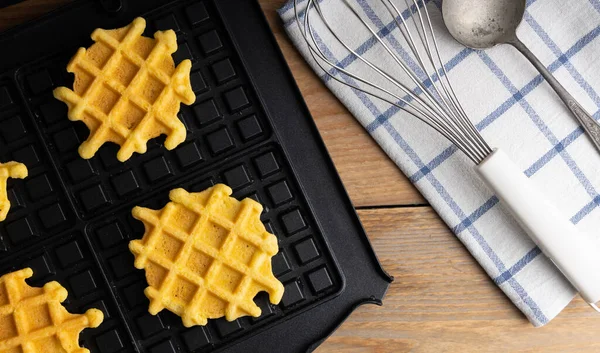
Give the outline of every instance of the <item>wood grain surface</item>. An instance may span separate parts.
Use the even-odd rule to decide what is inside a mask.
[[[259,0],[312,114],[384,268],[395,278],[382,307],[368,305],[360,308],[316,351],[320,353],[339,352],[346,353],[425,352],[600,352],[600,315],[594,312],[579,298],[546,327],[535,329],[492,282],[414,188],[341,104],[333,97],[304,62],[286,37],[275,10],[283,4],[284,0]],[[70,0],[28,0],[23,3],[0,10],[0,31],[36,17]]]

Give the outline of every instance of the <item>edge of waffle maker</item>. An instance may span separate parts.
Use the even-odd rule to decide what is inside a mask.
[[[231,352],[264,352],[281,351],[284,346],[286,352],[311,351],[330,335],[358,306],[366,303],[381,304],[389,285],[394,280],[381,267],[305,103],[257,1],[235,0],[208,1],[216,8],[241,61],[250,82],[273,128],[273,133],[297,181],[302,193],[314,215],[318,228],[322,231],[341,273],[343,284],[339,294],[331,299],[311,304],[307,309],[288,316],[226,347],[216,349]],[[20,48],[0,57],[0,71],[11,71],[34,57],[44,57],[49,52],[72,50],[74,43],[88,43],[90,33],[101,23],[103,28],[115,28],[129,23],[135,16],[180,2],[192,3],[196,1],[175,1],[164,3],[160,0],[140,1],[114,1],[108,6],[107,1],[80,0],[54,11],[37,20],[0,33],[0,48]],[[211,164],[210,168],[219,168],[222,162]],[[93,14],[94,20],[85,20],[87,14]],[[225,162],[236,159],[234,155],[225,158]],[[114,294],[110,294],[117,306]],[[75,24],[66,27],[65,23]]]

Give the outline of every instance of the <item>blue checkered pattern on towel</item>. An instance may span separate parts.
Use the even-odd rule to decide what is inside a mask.
[[[312,60],[295,22],[293,0],[284,5],[279,12],[289,36],[303,55],[336,96],[340,99],[399,167],[412,181],[495,282],[534,325],[541,326],[549,322],[572,300],[575,291],[503,209],[497,198],[489,192],[474,173],[467,158],[448,142],[414,118],[360,92],[340,85],[321,71]],[[428,4],[447,70],[458,96],[470,117],[490,145],[504,149],[523,170],[580,229],[598,234],[600,227],[600,156],[562,103],[533,67],[510,46],[500,46],[484,51],[467,50],[450,38],[442,23],[439,0],[433,0]],[[519,36],[558,79],[596,119],[600,119],[600,38],[600,0],[529,0],[523,22],[518,31]],[[381,2],[373,0],[351,0],[400,56],[407,56],[392,18],[382,18]],[[321,23],[315,22],[316,38],[320,47],[330,58],[351,71],[361,69],[358,60],[328,37]],[[368,56],[381,54],[381,49],[374,38],[356,35],[352,44],[357,53]],[[331,12],[341,3],[336,0],[320,0],[321,6]],[[300,0],[299,15],[304,16],[305,0]],[[421,79],[427,84],[427,79],[414,63],[410,63],[419,73]],[[407,18],[414,9],[405,9],[402,15]]]

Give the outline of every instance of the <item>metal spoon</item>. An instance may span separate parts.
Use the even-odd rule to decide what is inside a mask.
[[[593,119],[577,102],[536,57],[516,36],[516,30],[522,20],[526,6],[526,0],[443,0],[442,5],[442,12],[444,21],[450,33],[457,41],[470,48],[482,49],[505,43],[513,46],[525,56],[537,69],[558,95],[584,128],[599,151],[600,151],[600,124]]]

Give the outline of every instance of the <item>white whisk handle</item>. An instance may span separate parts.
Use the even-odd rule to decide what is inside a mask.
[[[532,239],[549,259],[553,262],[587,302],[591,304],[600,301],[600,243],[589,235],[581,232],[547,199],[510,159],[502,150],[496,150],[481,163],[476,168],[481,177],[517,220]]]

